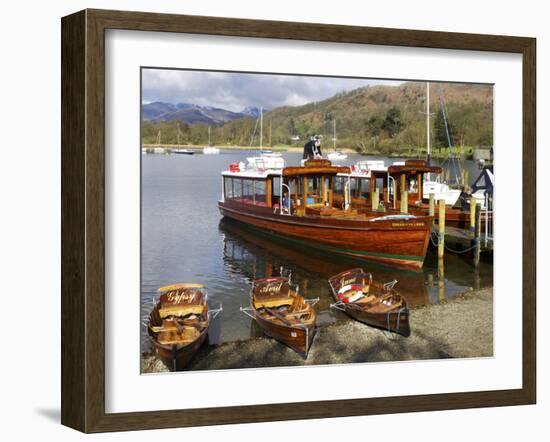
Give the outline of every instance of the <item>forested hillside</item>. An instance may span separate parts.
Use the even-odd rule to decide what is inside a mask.
[[[303,145],[308,136],[314,133],[322,135],[324,147],[332,146],[334,119],[336,123],[337,147],[354,149],[365,152],[391,153],[406,149],[425,147],[426,141],[425,100],[426,92],[425,83],[402,83],[398,86],[371,86],[337,94],[327,100],[294,107],[278,107],[264,114],[263,145]],[[430,103],[432,116],[431,133],[432,144],[435,148],[448,146],[448,135],[456,146],[491,146],[493,142],[493,108],[492,85],[443,84],[431,83]],[[188,144],[201,145],[207,143],[208,125],[199,123],[190,124],[175,120],[155,122],[142,121],[142,143],[155,145],[159,140],[163,144]],[[216,145],[248,145],[257,146],[259,142],[259,129],[258,118],[243,118],[221,124],[211,126],[211,142]],[[442,109],[446,109],[447,125],[446,130]]]

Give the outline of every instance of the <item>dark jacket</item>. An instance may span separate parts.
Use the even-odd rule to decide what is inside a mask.
[[[316,154],[320,156],[322,155],[321,148],[321,146],[316,147],[315,145],[316,141],[314,140],[310,140],[304,145],[303,158],[304,159],[314,159]]]

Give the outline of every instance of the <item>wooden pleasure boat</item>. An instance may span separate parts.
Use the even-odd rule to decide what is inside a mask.
[[[149,317],[148,332],[151,337],[156,354],[171,371],[179,371],[185,367],[205,340],[207,335],[211,313],[218,313],[222,308],[209,311],[206,299],[206,293],[202,284],[181,283],[158,288],[160,299],[151,312]]]
[[[389,214],[365,210],[360,213],[352,207],[348,181],[341,189],[335,188],[335,179],[338,174],[350,174],[350,167],[335,167],[327,160],[308,160],[303,166],[271,168],[250,167],[243,170],[237,165],[232,165],[231,169],[222,173],[223,179],[222,196],[218,204],[221,214],[262,232],[297,244],[316,248],[326,252],[341,254],[392,265],[420,269],[425,257],[433,221],[433,217],[408,214]],[[343,195],[343,204],[337,208],[333,203],[334,195],[339,192]]]
[[[280,277],[274,277],[255,280],[251,295],[251,306],[247,308],[241,308],[242,311],[256,321],[265,334],[281,342],[306,358],[317,330],[316,321],[317,316],[313,304],[319,300],[306,300],[291,289],[288,278]]]
[[[333,296],[336,302],[330,306],[343,311],[356,320],[372,326],[406,336],[410,336],[409,312],[406,300],[393,289],[396,281],[385,284],[380,284],[373,281],[371,273],[365,273],[361,268],[355,268],[335,275],[328,280],[332,290]]]
[[[374,200],[388,213],[400,213],[402,190],[407,192],[407,212],[417,216],[424,216],[429,215],[428,193],[433,192],[434,181],[430,181],[426,187],[426,175],[431,174],[437,175],[443,172],[440,166],[431,166],[424,160],[407,160],[406,162],[385,167],[377,162],[373,162],[374,167],[365,168],[356,166],[350,174],[338,174],[336,187],[341,188],[346,182],[350,183],[350,197],[351,205],[361,213],[372,211],[374,193],[380,195]],[[440,185],[447,188],[446,192],[440,190],[435,193],[435,200],[442,198],[446,200],[445,217],[446,225],[459,228],[468,229],[470,225],[470,210],[455,206],[455,203],[462,192],[457,189],[449,189],[447,185]],[[339,208],[344,203],[344,197],[340,191],[333,196],[333,204]],[[436,206],[434,216],[437,223],[439,216],[439,211]],[[481,194],[475,194],[476,202],[481,201]],[[488,214],[488,218],[492,219],[492,214]],[[484,216],[481,221],[484,225]]]

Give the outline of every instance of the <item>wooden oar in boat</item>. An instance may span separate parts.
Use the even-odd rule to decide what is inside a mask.
[[[264,307],[267,312],[279,319],[284,323],[289,326],[292,327],[295,325],[293,324],[277,312],[276,312],[269,308],[265,307]]]

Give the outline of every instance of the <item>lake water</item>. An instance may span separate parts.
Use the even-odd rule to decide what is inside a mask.
[[[223,303],[223,311],[212,323],[209,338],[211,343],[248,339],[260,333],[238,308],[249,305],[249,296],[252,280],[268,276],[289,276],[306,298],[320,298],[318,306],[320,326],[350,319],[343,313],[329,309],[331,300],[327,278],[346,269],[361,266],[371,272],[375,280],[383,282],[397,280],[396,288],[405,296],[412,307],[441,301],[471,288],[493,286],[493,265],[483,261],[476,272],[471,265],[470,259],[448,253],[445,257],[445,286],[443,292],[437,285],[437,258],[432,250],[428,251],[423,270],[419,272],[384,267],[366,262],[301,248],[250,231],[237,223],[223,220],[216,205],[221,191],[221,171],[227,169],[230,163],[242,161],[254,153],[249,151],[222,151],[221,155],[142,155],[142,236],[141,309],[142,323],[146,323],[158,287],[177,282],[201,282],[207,287],[209,307],[215,308]],[[476,163],[467,160],[463,165],[469,170],[469,182],[473,182],[479,173]],[[283,153],[287,165],[299,164],[301,153]],[[146,328],[142,326],[141,343],[142,352],[151,350]],[[350,165],[366,158],[350,154],[344,164]],[[380,158],[388,164],[399,159]]]

